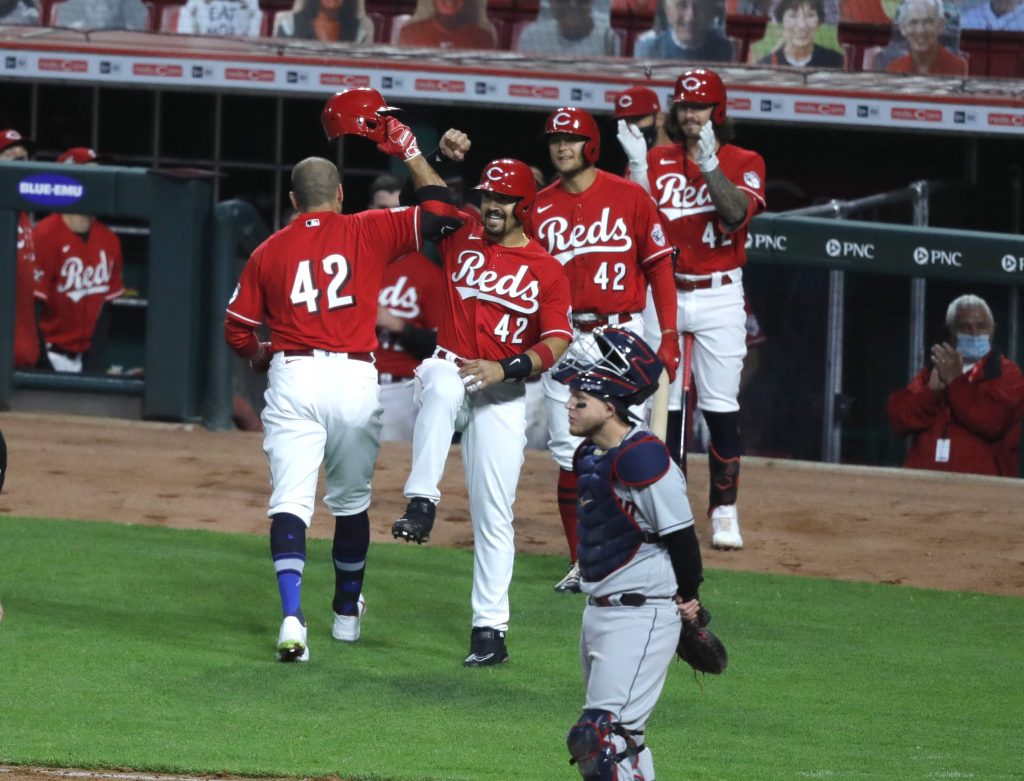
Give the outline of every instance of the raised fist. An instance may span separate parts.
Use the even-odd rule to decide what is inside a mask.
[[[385,120],[385,139],[378,144],[378,149],[382,152],[391,156],[400,157],[405,163],[421,154],[416,138],[410,129],[392,116],[388,116]]]

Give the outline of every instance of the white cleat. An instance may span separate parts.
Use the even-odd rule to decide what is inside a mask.
[[[277,660],[284,662],[306,662],[309,658],[309,651],[307,643],[307,628],[294,616],[286,616],[282,622],[279,632],[277,648]]]
[[[743,546],[743,541],[740,532],[736,505],[721,505],[712,510],[711,517],[713,533],[712,540],[712,548],[720,550],[740,550]]]
[[[361,593],[358,599],[358,615],[354,616],[342,615],[335,613],[332,631],[332,637],[336,640],[347,642],[355,642],[360,638],[361,619],[366,610],[364,597]]]

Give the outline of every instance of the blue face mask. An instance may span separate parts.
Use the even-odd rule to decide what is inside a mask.
[[[961,333],[957,333],[956,338],[957,343],[956,348],[966,362],[970,363],[977,362],[991,351],[990,335],[972,335]]]

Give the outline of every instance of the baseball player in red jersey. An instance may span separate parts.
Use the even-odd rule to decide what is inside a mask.
[[[22,212],[18,214],[17,235],[17,252],[14,349],[14,366],[21,368],[31,368],[36,366],[41,355],[40,338],[37,321],[35,292],[37,276],[36,259],[32,237],[32,224],[28,213]],[[35,149],[35,143],[25,138],[15,129],[0,130],[0,161],[29,161]]]
[[[105,322],[110,310],[103,305],[123,294],[121,242],[115,234],[92,215],[68,214],[50,214],[36,225],[33,235],[39,272],[36,294],[44,302],[40,328],[45,339],[47,356],[55,371],[78,373],[83,371],[83,358],[93,345],[95,336],[106,332]],[[57,162],[71,164],[95,164],[101,159],[92,149],[75,147],[59,155]]]
[[[607,324],[642,334],[642,314],[650,285],[661,327],[673,336],[663,341],[660,356],[672,377],[679,362],[679,348],[676,336],[676,294],[672,277],[671,252],[652,198],[640,185],[595,168],[600,152],[600,132],[593,118],[581,108],[557,108],[546,120],[545,131],[550,157],[560,179],[538,194],[532,222],[535,238],[562,264],[570,282],[575,340],[588,340],[593,329]],[[576,562],[576,479],[571,460],[582,439],[570,434],[565,408],[569,391],[547,373],[543,379],[548,414],[549,448],[560,468],[557,489],[559,510],[570,551],[570,570],[554,589],[561,592],[579,592],[579,569]]]
[[[617,121],[617,137],[627,157],[628,163],[624,176],[634,179],[634,171],[638,172],[636,180],[646,188],[646,151],[657,145],[666,144],[671,141],[665,130],[666,115],[661,110],[660,101],[654,90],[641,86],[634,86],[618,94],[615,99],[614,117]]]
[[[421,253],[414,252],[394,260],[386,267],[379,297],[377,332],[380,345],[376,353],[383,411],[381,441],[411,441],[416,414],[412,381],[415,369],[421,360],[431,355],[436,345],[436,330],[440,320],[443,303],[443,276],[439,266]]]
[[[333,638],[350,642],[359,639],[363,606],[361,594],[369,542],[370,482],[379,448],[381,406],[373,355],[378,295],[387,261],[419,248],[423,239],[437,237],[461,225],[442,180],[421,156],[414,136],[405,126],[380,112],[387,107],[379,94],[333,97],[324,109],[324,126],[330,139],[349,131],[372,138],[385,153],[403,157],[425,205],[341,215],[343,192],[336,166],[322,158],[306,158],[293,168],[291,198],[300,215],[258,247],[249,259],[227,309],[225,336],[234,351],[258,368],[269,366],[269,383],[262,417],[272,485],[269,507],[271,548],[284,615],[278,635],[277,656],[281,661],[306,661],[309,657],[306,622],[301,607],[301,585],[306,552],[306,534],[313,512],[319,465],[324,462],[327,489],[324,501],[336,521],[332,553],[335,569]],[[260,343],[254,330],[265,321],[270,327],[271,343]]]
[[[666,126],[669,133],[679,143],[654,147],[647,154],[647,183],[662,216],[668,238],[679,250],[675,271],[678,294],[679,331],[694,334],[693,371],[699,403],[710,431],[709,458],[710,483],[709,510],[713,529],[712,546],[721,549],[739,549],[743,546],[736,505],[741,451],[738,396],[746,339],[742,267],[746,262],[745,244],[749,220],[764,208],[765,161],[756,153],[730,144],[731,126],[726,121],[727,94],[719,75],[708,69],[691,69],[679,76]],[[670,431],[680,429],[681,412],[670,413]],[[670,410],[679,409],[680,393],[676,388],[670,397]]]
[[[474,536],[471,648],[463,663],[467,666],[489,666],[505,661],[509,655],[504,641],[509,619],[509,590],[514,562],[513,505],[526,443],[525,377],[548,370],[564,352],[571,339],[569,283],[559,263],[523,231],[537,191],[531,171],[523,162],[500,158],[485,167],[480,183],[482,224],[469,221],[460,231],[438,243],[447,282],[436,353],[416,369],[416,391],[420,408],[414,429],[412,470],[403,491],[410,500],[405,513],[393,526],[393,536],[420,543],[428,541],[440,495],[439,487],[454,430],[462,431],[462,450]]]

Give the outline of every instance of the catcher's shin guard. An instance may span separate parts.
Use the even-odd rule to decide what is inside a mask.
[[[584,781],[643,781],[644,775],[637,775],[638,769],[637,756],[642,749],[638,749],[634,741],[623,736],[628,734],[620,724],[613,722],[611,713],[597,709],[583,710],[579,720],[570,730],[567,737],[567,746],[571,756],[570,764],[575,764]]]
[[[712,443],[708,450],[710,480],[709,485],[709,514],[714,508],[724,505],[735,505],[737,501],[738,487],[740,468],[740,457],[724,458],[720,456]]]

